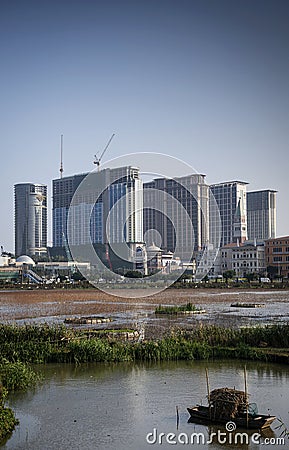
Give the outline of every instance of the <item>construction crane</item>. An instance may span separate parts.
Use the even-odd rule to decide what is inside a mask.
[[[63,170],[64,172],[63,165],[63,135],[61,135],[61,141],[60,158],[60,170],[59,168],[60,174],[60,178],[64,177],[63,176]]]
[[[110,144],[112,140],[115,135],[116,134],[112,134],[112,135],[106,145],[100,156],[101,157],[97,157],[97,155],[94,155],[95,158],[94,163],[98,168],[98,172],[100,169],[100,164],[103,157]]]

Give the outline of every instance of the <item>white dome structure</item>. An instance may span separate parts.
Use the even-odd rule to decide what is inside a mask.
[[[16,264],[21,265],[25,264],[35,266],[35,263],[32,258],[26,255],[23,255],[19,256],[16,260]]]
[[[147,252],[155,253],[160,252],[162,252],[161,248],[156,245],[154,244],[156,243],[151,243],[153,244],[147,247]]]

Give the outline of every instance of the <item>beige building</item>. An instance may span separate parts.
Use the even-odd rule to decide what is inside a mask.
[[[221,248],[221,268],[222,272],[229,270],[234,270],[236,274],[236,277],[241,278],[245,276],[246,274],[255,273],[259,275],[263,275],[266,270],[265,259],[265,248],[263,243],[254,243],[247,241],[239,245],[233,244],[227,244]]]

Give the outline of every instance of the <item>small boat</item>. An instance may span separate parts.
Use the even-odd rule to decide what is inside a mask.
[[[229,422],[234,422],[237,428],[260,429],[264,428],[269,427],[276,418],[275,416],[258,414],[256,415],[248,414],[248,423],[247,421],[247,417],[245,412],[233,418],[224,416],[220,417],[214,417],[212,409],[210,415],[210,410],[209,406],[195,405],[197,406],[187,408],[190,415],[189,422],[198,423],[212,423],[225,424]]]
[[[258,412],[257,405],[254,403],[249,404],[248,399],[247,388],[243,391],[238,390],[226,387],[222,388],[217,388],[210,392],[208,391],[208,406],[197,405],[192,407],[187,408],[190,415],[189,422],[206,423],[213,423],[226,424],[229,422],[234,422],[236,428],[261,429],[269,427],[276,418],[275,416],[259,414]],[[246,382],[244,386],[248,386]]]

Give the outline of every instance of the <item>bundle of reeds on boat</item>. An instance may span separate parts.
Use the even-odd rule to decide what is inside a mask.
[[[209,401],[211,407],[211,411],[214,418],[219,417],[231,418],[232,419],[239,415],[240,413],[245,411],[248,403],[248,395],[244,392],[229,388],[219,388],[210,392]]]

